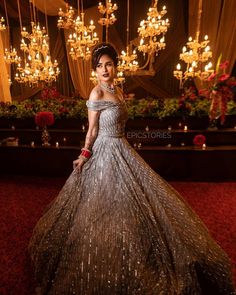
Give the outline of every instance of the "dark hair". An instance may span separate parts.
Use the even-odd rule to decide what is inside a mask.
[[[118,62],[118,55],[116,51],[112,45],[108,43],[100,43],[93,49],[92,56],[92,66],[93,70],[96,70],[97,65],[102,55],[107,55],[113,60],[115,68],[117,66]]]

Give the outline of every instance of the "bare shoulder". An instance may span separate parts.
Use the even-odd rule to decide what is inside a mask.
[[[89,98],[90,101],[98,101],[102,99],[103,99],[103,92],[99,86],[98,85],[94,87],[91,92]]]

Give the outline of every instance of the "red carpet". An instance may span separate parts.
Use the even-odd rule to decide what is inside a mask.
[[[33,295],[34,283],[32,276],[32,271],[27,253],[27,247],[34,225],[51,199],[55,197],[66,179],[60,179],[20,177],[4,178],[0,179],[0,241],[1,245],[0,250],[0,295]],[[236,183],[180,183],[171,183],[183,196],[195,210],[206,224],[213,236],[227,253],[230,257],[235,267],[236,265]],[[236,269],[234,266],[234,277],[236,282]]]

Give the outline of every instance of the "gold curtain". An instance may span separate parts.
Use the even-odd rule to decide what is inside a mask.
[[[3,102],[11,102],[12,100],[10,90],[10,86],[8,80],[8,79],[10,76],[10,67],[5,63],[4,56],[4,51],[6,47],[9,48],[9,30],[7,27],[7,29],[1,32],[0,33],[0,79],[0,101]]]
[[[38,9],[44,13],[47,12],[47,15],[49,15],[53,16],[58,15],[59,8],[62,8],[64,11],[66,7],[66,2],[62,0],[34,0],[34,4],[37,8]]]
[[[235,0],[204,0],[203,2],[201,22],[200,33],[200,39],[204,37],[205,34],[209,35],[210,45],[213,52],[213,56],[212,60],[213,66],[215,66],[220,55],[222,54],[222,61],[227,60],[229,61],[229,73],[232,69],[236,58],[236,33],[235,29],[236,25],[236,4]],[[198,5],[199,0],[190,0],[189,3],[189,35],[195,38],[196,32],[197,23]]]
[[[86,99],[88,98],[90,93],[93,86],[90,80],[89,79],[91,71],[91,62],[89,61],[84,61],[80,60],[76,61],[72,60],[72,59],[69,54],[69,49],[68,45],[66,49],[67,53],[67,57],[71,76],[72,80],[75,90],[76,93],[79,93],[82,98]],[[85,13],[85,21],[86,25],[91,19],[93,19],[95,24],[97,24],[98,19],[101,17],[97,9],[97,7],[93,7],[84,11]],[[102,40],[102,28],[100,25],[96,25],[96,31],[100,40]],[[67,40],[70,33],[69,30],[65,30],[65,36],[66,40]]]

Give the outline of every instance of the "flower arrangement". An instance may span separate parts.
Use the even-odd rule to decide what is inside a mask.
[[[225,122],[225,118],[227,111],[227,102],[233,98],[233,88],[236,84],[236,82],[233,77],[232,77],[226,72],[229,62],[227,61],[220,63],[220,57],[217,63],[216,71],[211,74],[208,79],[209,87],[209,91],[205,90],[205,95],[210,99],[211,103],[209,113],[209,117],[211,121],[220,118],[221,125]]]
[[[154,118],[163,119],[167,117],[197,117],[208,116],[210,108],[211,102],[207,96],[199,93],[197,96],[188,92],[181,99],[177,98],[170,98],[156,99],[151,97],[126,101],[128,113],[130,119],[139,118]],[[87,113],[86,100],[79,99],[65,98],[61,98],[55,99],[28,99],[21,101],[15,101],[11,104],[2,102],[0,104],[0,118],[13,119],[21,119],[34,118],[37,113],[46,111],[53,113],[55,120],[64,119],[72,119],[70,118],[81,120],[87,119]],[[227,100],[227,115],[236,115],[236,100]]]
[[[41,92],[41,99],[43,100],[52,99],[56,99],[60,97],[60,94],[56,88],[57,87],[45,87]]]
[[[42,128],[45,128],[46,127],[54,124],[54,116],[52,112],[44,111],[40,112],[38,112],[35,116],[35,121],[36,125]]]
[[[201,134],[199,134],[195,136],[193,140],[194,145],[197,146],[203,146],[204,143],[205,145],[206,140],[205,136]]]

